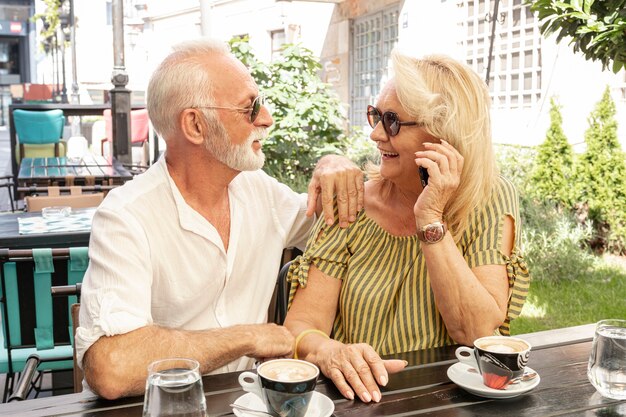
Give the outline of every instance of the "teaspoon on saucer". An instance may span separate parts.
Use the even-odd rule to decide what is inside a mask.
[[[249,412],[264,416],[273,417],[272,414],[269,413],[265,411],[260,410],[256,410],[245,406],[233,403],[234,404],[230,404],[230,407],[237,409],[242,411]]]
[[[539,375],[535,372],[527,372],[522,375],[522,376],[511,379],[507,385],[507,386],[510,385],[531,380],[537,377]],[[474,368],[467,368],[467,371],[471,373],[475,373],[479,374],[479,371]]]

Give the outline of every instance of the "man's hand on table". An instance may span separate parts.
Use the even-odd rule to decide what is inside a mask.
[[[292,357],[294,340],[293,336],[289,330],[285,327],[271,324],[266,324],[252,325],[248,326],[250,333],[250,339],[253,343],[251,350],[247,356],[259,359],[267,359],[287,357]]]
[[[333,208],[335,194],[337,202],[340,227],[344,228],[356,220],[356,215],[362,208],[364,204],[364,187],[363,172],[351,161],[343,156],[331,155],[326,155],[318,161],[308,188],[307,216],[311,216],[315,213],[320,214],[318,207],[318,200],[321,196],[321,208],[327,224],[331,225],[334,221]]]

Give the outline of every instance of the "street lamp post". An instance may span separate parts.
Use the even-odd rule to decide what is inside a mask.
[[[72,66],[72,103],[76,104],[80,103],[79,88],[77,78],[77,71],[76,48],[76,28],[75,21],[74,4],[74,0],[69,0],[70,26],[70,40],[71,44]]]
[[[56,36],[61,38],[60,52],[61,56],[61,73],[62,77],[61,98],[61,103],[68,103],[67,91],[66,84],[66,75],[65,54],[66,50],[65,45],[65,35],[63,30],[61,26],[59,26],[58,35]],[[59,52],[57,50],[57,55]]]
[[[123,0],[112,0],[114,66],[111,80],[115,88],[110,90],[111,100],[112,122],[112,154],[123,164],[132,164],[132,158],[130,138],[130,112],[131,108],[130,97],[130,91],[126,87],[128,80],[128,75],[125,69],[124,56]]]
[[[62,75],[63,79],[62,84],[61,99],[62,103],[68,103],[66,72],[66,46],[68,41],[72,41],[71,35],[73,30],[73,18],[72,16],[73,12],[71,3],[63,0],[59,9],[59,24],[57,32],[61,40],[62,68]],[[75,76],[75,68],[73,64],[73,79]]]

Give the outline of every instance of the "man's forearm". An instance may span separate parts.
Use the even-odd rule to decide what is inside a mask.
[[[148,365],[153,361],[165,358],[180,357],[195,359],[200,363],[200,372],[205,374],[252,352],[254,338],[250,326],[243,325],[222,329],[215,329],[200,331],[177,330],[155,326],[147,326],[125,334],[108,337],[103,336],[86,351],[83,366],[87,383],[96,393],[105,398],[112,399],[124,396],[139,395],[144,391]]]

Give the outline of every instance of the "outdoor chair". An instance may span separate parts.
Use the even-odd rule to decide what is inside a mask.
[[[272,322],[281,325],[283,324],[286,317],[288,308],[289,292],[290,286],[286,279],[289,268],[293,259],[302,253],[298,248],[286,248],[283,252],[281,260],[281,264],[282,266],[277,277],[276,285],[271,303],[268,312],[268,322]]]
[[[24,200],[26,212],[39,211],[46,207],[61,206],[67,206],[73,208],[87,208],[96,207],[100,205],[104,198],[104,192],[92,193],[82,193],[81,186],[74,186],[70,187],[70,194],[60,194],[59,187],[51,186],[48,189],[48,195],[27,196]]]
[[[19,163],[23,157],[56,157],[65,155],[65,146],[61,140],[63,136],[63,129],[65,122],[65,118],[62,110],[36,111],[32,111],[17,109],[13,113],[15,131],[17,135],[18,142],[16,152],[16,161]]]
[[[145,166],[148,162],[149,117],[147,109],[139,109],[137,110],[131,110],[131,144],[135,146],[141,146],[143,151],[141,164]],[[112,142],[112,122],[111,109],[104,110],[105,131],[106,137],[101,139],[101,155],[105,155],[105,144]]]
[[[288,270],[292,262],[290,261],[282,266],[278,274],[275,290],[268,314],[268,322],[272,322],[279,325],[283,324],[286,317],[288,304],[289,290],[289,285],[286,279]]]
[[[11,400],[25,399],[33,389],[37,396],[41,390],[42,371],[74,370],[73,337],[71,310],[72,301],[65,298],[52,298],[51,290],[52,286],[75,285],[81,282],[89,261],[87,247],[74,248],[10,250],[0,248],[0,265],[2,317],[4,348],[0,353],[0,372],[7,373],[3,397],[3,403],[12,393]],[[16,384],[19,372],[25,374],[20,384]]]

